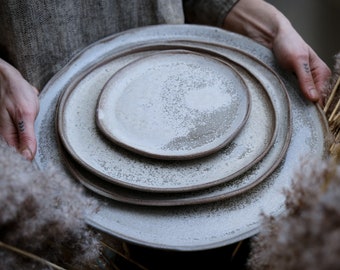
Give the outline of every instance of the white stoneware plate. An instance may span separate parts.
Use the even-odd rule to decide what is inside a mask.
[[[214,187],[193,192],[177,193],[153,193],[134,190],[110,183],[95,175],[86,169],[79,165],[71,158],[67,156],[65,149],[62,146],[59,152],[65,156],[65,163],[72,173],[74,177],[91,190],[103,196],[119,201],[134,204],[158,206],[167,206],[180,205],[199,204],[216,201],[234,196],[246,191],[258,184],[273,171],[285,153],[284,151],[278,151],[282,146],[285,151],[286,149],[288,145],[283,136],[288,136],[286,132],[289,128],[289,121],[285,121],[286,124],[281,126],[278,137],[274,136],[278,147],[271,149],[271,153],[267,154],[262,163],[266,165],[259,165],[256,170],[251,170],[239,176],[225,184]],[[259,120],[265,127],[264,123],[273,128],[272,132],[274,132],[275,121],[274,117],[275,114],[273,106],[267,93],[260,83],[244,69],[234,64],[236,69],[239,71],[249,88],[252,89],[252,109],[257,112],[251,114],[249,121],[259,125]],[[253,129],[253,125],[249,125],[244,128],[250,128],[246,132],[251,139],[255,136],[250,134]],[[270,89],[281,89],[280,81],[276,79],[277,84],[274,83]],[[269,76],[271,83],[275,82],[275,77]],[[275,92],[280,98],[280,94],[285,94],[285,90],[281,92]],[[267,142],[271,146],[271,141],[263,142],[264,146]],[[256,63],[251,64],[256,67]],[[263,130],[271,131],[264,128]]]
[[[168,160],[178,160],[198,158],[215,152],[223,147],[237,135],[247,120],[250,105],[248,89],[239,74],[230,66],[209,56],[183,50],[168,50],[159,52],[139,59],[128,64],[112,76],[105,85],[99,97],[96,114],[96,119],[98,127],[110,140],[127,149],[149,157]]]
[[[41,169],[47,168],[50,164],[58,166],[63,170],[67,171],[62,165],[58,149],[54,125],[57,102],[61,93],[78,77],[99,61],[125,50],[127,46],[133,47],[156,42],[167,43],[174,40],[190,41],[220,46],[221,50],[225,45],[242,51],[245,59],[252,56],[269,66],[279,75],[287,89],[291,101],[292,123],[292,135],[286,156],[274,172],[269,175],[266,179],[249,191],[228,199],[206,204],[185,206],[165,207],[156,207],[132,205],[104,199],[99,197],[100,206],[97,213],[88,213],[87,218],[88,224],[124,240],[146,246],[172,250],[203,250],[230,244],[254,235],[261,229],[261,213],[278,215],[284,211],[284,201],[283,188],[290,188],[291,181],[302,158],[322,158],[327,154],[325,140],[327,132],[327,127],[325,119],[321,111],[313,104],[301,97],[296,79],[279,69],[271,52],[267,49],[247,38],[212,27],[189,25],[161,25],[131,30],[102,40],[90,46],[79,54],[55,76],[49,82],[43,90],[40,97],[41,107],[36,123],[37,138],[39,146],[35,161]]]
[[[261,160],[275,142],[276,132],[280,128],[280,144],[275,147],[270,163],[270,168],[275,163],[280,160],[290,137],[289,128],[289,101],[282,84],[264,67],[256,73],[266,85],[266,91],[261,87],[254,88],[251,101],[256,100],[257,104],[253,104],[251,110],[248,121],[236,138],[225,148],[212,155],[203,158],[185,161],[169,162],[147,158],[133,154],[108,142],[104,136],[99,136],[94,117],[97,100],[102,88],[112,74],[132,61],[161,49],[158,45],[134,50],[128,49],[126,56],[124,52],[106,59],[104,64],[96,66],[69,86],[63,94],[58,109],[58,128],[62,142],[73,158],[93,173],[113,183],[136,190],[152,192],[180,192],[198,190],[226,182],[245,172],[252,166]],[[254,61],[247,64],[252,68],[256,64],[262,67],[261,63]],[[268,79],[260,74],[265,71],[270,73]],[[218,56],[222,60],[222,54],[214,54],[214,58]],[[259,175],[252,177],[252,181],[256,181]],[[232,49],[224,54],[233,53]],[[176,48],[176,44],[169,47]]]

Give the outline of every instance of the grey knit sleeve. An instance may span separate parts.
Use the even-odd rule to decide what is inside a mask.
[[[223,21],[225,17],[232,8],[239,0],[183,0],[183,4],[186,22],[190,23],[211,25],[220,27],[223,25]]]

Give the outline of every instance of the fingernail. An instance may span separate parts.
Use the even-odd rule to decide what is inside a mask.
[[[29,150],[31,149],[27,149],[26,147],[26,149],[21,152],[21,153],[27,160],[31,160],[33,159],[33,155],[31,151]]]
[[[317,89],[311,89],[310,92],[311,97],[314,99],[319,99],[319,93],[315,90]]]

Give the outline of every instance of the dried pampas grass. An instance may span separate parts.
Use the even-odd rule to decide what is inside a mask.
[[[263,227],[260,233],[252,240],[251,247],[251,251],[248,262],[249,268],[253,270],[331,270],[339,269],[340,265],[340,261],[339,257],[340,251],[340,167],[332,160],[324,161],[316,160],[313,162],[309,161],[302,164],[297,174],[290,191],[286,191],[286,202],[287,212],[283,215],[278,217],[268,216],[264,216]]]
[[[95,210],[96,203],[83,194],[83,189],[56,168],[51,168],[43,172],[34,167],[34,165],[26,160],[13,149],[7,146],[4,142],[0,140],[0,246],[0,255],[1,269],[58,269],[56,265],[70,269],[87,269],[89,265],[94,264],[100,253],[100,238],[86,226],[84,219],[84,209],[90,209]]]

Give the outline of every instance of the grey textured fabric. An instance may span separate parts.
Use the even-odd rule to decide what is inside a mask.
[[[88,45],[106,36],[132,28],[156,24],[179,24],[185,22],[182,0],[56,0],[32,1],[26,0],[0,0],[0,57],[7,61],[17,68],[28,81],[39,89],[63,66],[69,61],[71,57]],[[209,1],[185,1],[186,14],[192,18],[194,23],[207,23],[213,25],[220,25],[223,17],[237,0],[213,0]],[[198,17],[204,18],[201,22]]]
[[[227,14],[238,1],[239,0],[216,0],[212,1],[200,0],[183,0],[184,5],[185,17],[187,22],[198,24],[202,24],[215,26],[222,27],[224,19]]]

